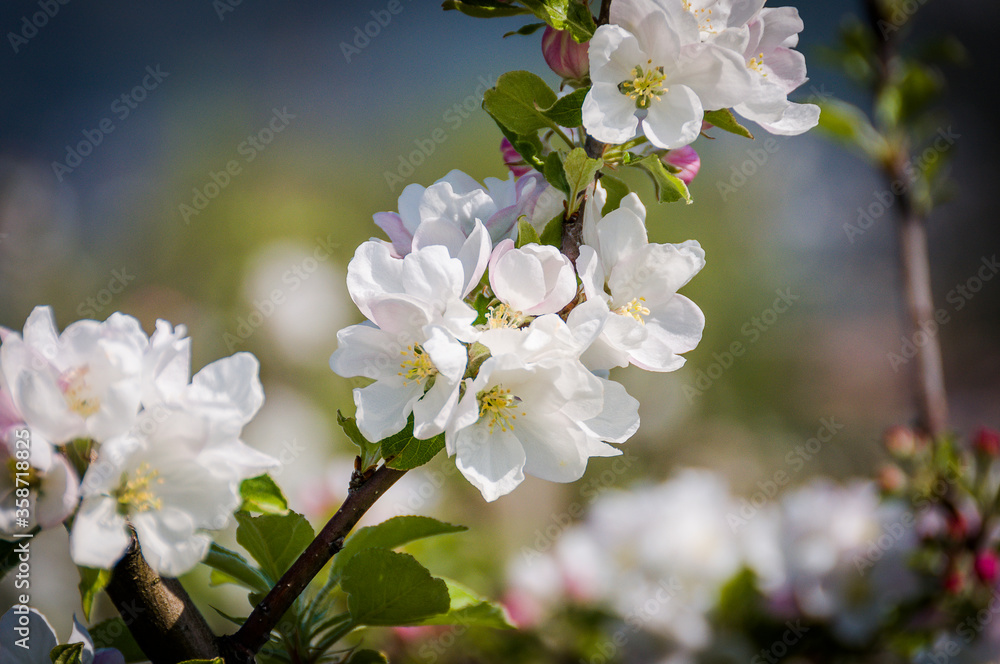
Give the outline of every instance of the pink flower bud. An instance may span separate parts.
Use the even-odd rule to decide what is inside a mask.
[[[577,43],[568,31],[555,30],[551,26],[547,26],[542,37],[542,52],[546,62],[553,71],[564,79],[579,81],[586,77],[589,73],[588,43]]]
[[[662,157],[662,161],[666,164],[680,169],[678,173],[675,173],[684,183],[689,185],[700,170],[700,158],[696,151],[690,146],[686,146],[669,151]]]
[[[944,580],[944,588],[947,593],[952,594],[958,594],[964,589],[965,581],[963,574],[957,570],[951,570],[946,576]]]
[[[883,439],[884,444],[887,450],[896,457],[905,459],[912,457],[917,452],[921,442],[918,439],[918,434],[912,429],[908,427],[898,425],[890,428],[885,432]]]
[[[1000,456],[1000,432],[983,427],[978,430],[973,439],[973,446],[975,450],[989,456],[995,457]]]
[[[520,177],[533,169],[524,163],[523,157],[519,154],[506,137],[501,139],[501,152],[505,164],[514,175],[516,177]]]
[[[974,563],[974,569],[977,576],[984,584],[993,585],[997,580],[1000,575],[1000,559],[995,551],[981,551],[976,556]]]
[[[878,480],[880,488],[887,493],[896,493],[904,489],[907,483],[907,478],[904,472],[896,464],[885,464],[880,469],[878,475]]]

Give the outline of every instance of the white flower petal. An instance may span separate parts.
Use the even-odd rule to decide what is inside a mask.
[[[116,501],[112,497],[96,496],[84,499],[75,517],[70,537],[70,554],[74,563],[81,566],[102,569],[110,569],[123,557],[131,542],[125,518],[118,513]]]
[[[456,465],[469,482],[479,489],[487,502],[491,502],[504,495],[508,494],[524,480],[525,452],[519,440],[511,433],[496,429],[491,434],[486,424],[477,424],[459,431],[455,441],[456,457]]]

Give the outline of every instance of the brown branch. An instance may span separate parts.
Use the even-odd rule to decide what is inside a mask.
[[[383,465],[348,494],[347,498],[338,511],[260,603],[255,607],[249,617],[235,634],[220,638],[220,648],[227,664],[251,664],[254,660],[254,655],[266,644],[271,632],[295,600],[332,557],[342,549],[344,539],[365,513],[405,472],[392,469]]]
[[[219,656],[216,640],[207,623],[177,579],[160,577],[144,560],[134,536],[132,546],[114,568],[106,591],[142,650],[154,664],[172,664],[191,659],[209,659]]]
[[[896,183],[905,183],[911,181],[906,175],[906,167],[911,159],[907,142],[899,131],[892,152],[881,166],[891,185],[891,189],[899,203],[898,232],[902,287],[911,339],[920,331],[924,331],[927,342],[917,347],[914,390],[918,413],[917,426],[935,439],[947,429],[948,409],[940,342],[937,334],[928,333],[927,329],[935,329],[933,298],[927,240],[926,214],[917,209],[909,185],[898,190]],[[884,5],[878,0],[864,0],[870,30],[876,40],[877,57],[875,97],[876,104],[891,84],[899,65],[895,32],[883,35],[879,27],[887,18],[884,14]]]

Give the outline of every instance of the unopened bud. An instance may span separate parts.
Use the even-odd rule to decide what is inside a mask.
[[[974,569],[977,576],[985,585],[993,585],[1000,576],[1000,559],[995,551],[980,551],[976,556],[974,563]]]
[[[918,446],[918,440],[917,433],[912,429],[908,427],[898,425],[890,428],[884,433],[883,441],[886,448],[890,453],[898,458],[906,459],[912,457],[917,450]]]
[[[907,478],[903,470],[896,465],[890,463],[882,466],[879,471],[878,476],[879,487],[886,493],[897,493],[903,490],[907,483]]]
[[[557,30],[547,25],[542,38],[542,51],[545,61],[555,73],[565,79],[579,82],[589,75],[589,60],[588,53],[589,43],[577,43],[570,32]]]
[[[685,146],[680,148],[671,150],[662,157],[662,161],[669,166],[680,170],[674,174],[686,184],[689,185],[700,170],[700,157],[693,147],[689,146]]]
[[[973,439],[973,447],[976,451],[992,457],[1000,456],[1000,432],[983,427],[978,430]]]
[[[531,167],[526,165],[522,156],[516,150],[505,136],[501,141],[501,152],[505,164],[514,175],[515,177],[519,177],[531,171]]]
[[[950,594],[958,594],[965,588],[965,579],[963,574],[957,570],[950,570],[946,576],[943,583],[945,591]]]

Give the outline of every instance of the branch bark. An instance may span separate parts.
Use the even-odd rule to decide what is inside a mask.
[[[227,664],[252,664],[254,656],[266,643],[271,632],[295,600],[331,558],[342,549],[344,539],[374,502],[392,486],[406,472],[392,469],[383,465],[348,494],[347,498],[338,511],[260,603],[255,607],[248,618],[236,633],[220,638],[220,649]]]
[[[190,659],[211,659],[220,655],[215,637],[204,618],[177,579],[161,578],[144,560],[137,542],[133,536],[132,546],[114,568],[106,591],[142,650],[154,664],[173,664]]]

